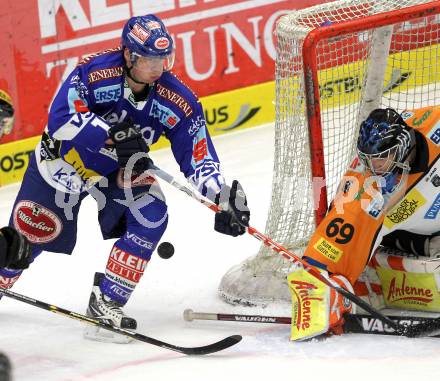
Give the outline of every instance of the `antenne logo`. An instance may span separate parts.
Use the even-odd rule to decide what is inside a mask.
[[[421,286],[417,286],[407,283],[407,278],[405,273],[403,273],[403,278],[399,281],[396,276],[392,278],[387,295],[387,299],[389,302],[406,301],[420,302],[425,303],[429,303],[433,301],[433,293],[431,289]]]
[[[312,301],[318,301],[322,302],[324,298],[316,297],[312,297],[313,291],[317,289],[317,287],[310,283],[302,281],[292,280],[291,282],[292,288],[296,295],[298,302],[297,306],[296,323],[297,328],[304,330],[310,328],[311,316],[311,309]]]

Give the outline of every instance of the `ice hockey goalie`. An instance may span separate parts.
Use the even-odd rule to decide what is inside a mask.
[[[374,110],[361,125],[357,142],[357,156],[344,176],[327,214],[314,233],[303,256],[307,263],[317,268],[332,281],[353,292],[354,285],[359,293],[380,295],[387,305],[409,309],[440,310],[440,292],[436,281],[440,266],[440,213],[440,107],[429,107],[421,109],[406,111],[401,114],[391,108]],[[351,304],[334,291],[317,280],[300,266],[287,276],[293,303],[291,340],[303,340],[323,334],[342,333],[343,313],[353,310]],[[366,268],[380,276],[380,282],[367,276]]]

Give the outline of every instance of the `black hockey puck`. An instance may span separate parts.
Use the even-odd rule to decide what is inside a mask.
[[[164,259],[168,259],[172,257],[174,255],[174,251],[175,251],[174,247],[171,243],[167,242],[163,242],[158,246],[157,251],[159,256]]]

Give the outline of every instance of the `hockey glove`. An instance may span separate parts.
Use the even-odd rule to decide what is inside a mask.
[[[31,247],[26,237],[21,234],[11,227],[4,227],[0,229],[0,268],[19,269],[24,269],[28,268],[31,261]]]
[[[129,160],[133,154],[142,153],[146,154],[149,152],[149,148],[139,128],[133,125],[132,121],[123,121],[110,128],[109,135],[114,143],[118,160],[118,164],[120,168],[126,168]],[[151,168],[153,164],[151,158],[143,156],[136,161],[132,169],[135,174],[139,174]]]
[[[301,341],[310,339],[324,334],[329,335],[334,334],[339,335],[343,333],[344,318],[343,314],[352,312],[352,305],[350,301],[342,296],[334,289],[326,285],[312,275],[301,266],[295,269],[292,273],[288,275],[287,279],[292,298],[292,309],[291,340],[296,341]],[[344,276],[335,274],[329,275],[326,271],[322,271],[323,275],[333,283],[352,292],[353,290],[352,286]]]
[[[240,183],[236,180],[234,180],[231,188],[227,185],[223,186],[220,193],[216,197],[215,202],[222,210],[215,214],[215,222],[214,229],[218,232],[235,237],[239,235],[243,235],[246,231],[245,226],[249,226],[250,211],[247,205],[247,198]]]

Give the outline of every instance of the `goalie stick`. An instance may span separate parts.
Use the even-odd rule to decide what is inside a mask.
[[[239,314],[205,313],[201,312],[195,312],[189,308],[184,311],[184,321],[203,320],[232,321],[237,322],[254,323],[291,324],[291,317],[268,316]],[[364,314],[345,314],[344,317],[345,322],[343,327],[344,333],[353,333],[401,336],[396,330],[386,324],[383,324],[382,321],[370,315]],[[437,318],[412,316],[387,316],[396,323],[403,326],[409,326],[413,327],[431,322]],[[440,337],[439,334],[431,337]]]
[[[121,335],[130,337],[135,340],[157,346],[187,355],[204,355],[221,351],[234,345],[241,341],[242,337],[239,335],[233,335],[209,345],[197,347],[182,347],[171,344],[134,332],[124,329],[72,311],[53,305],[13,292],[9,290],[0,288],[0,294],[19,301],[54,313],[63,315],[72,319],[110,331]]]
[[[250,226],[244,226],[249,234],[261,241],[265,245],[284,257],[286,259],[293,263],[300,263],[306,271],[326,285],[334,289],[343,296],[382,322],[395,330],[398,335],[410,337],[434,335],[436,331],[440,331],[440,319],[434,319],[428,322],[424,322],[415,326],[408,326],[400,325],[370,305],[359,297],[340,286],[332,282],[328,279],[318,270],[305,262],[295,254],[282,246],[254,228]],[[150,174],[156,175],[163,180],[199,202],[215,212],[221,211],[219,207],[206,199],[200,194],[175,180],[172,176],[155,165],[145,174],[140,177]]]

